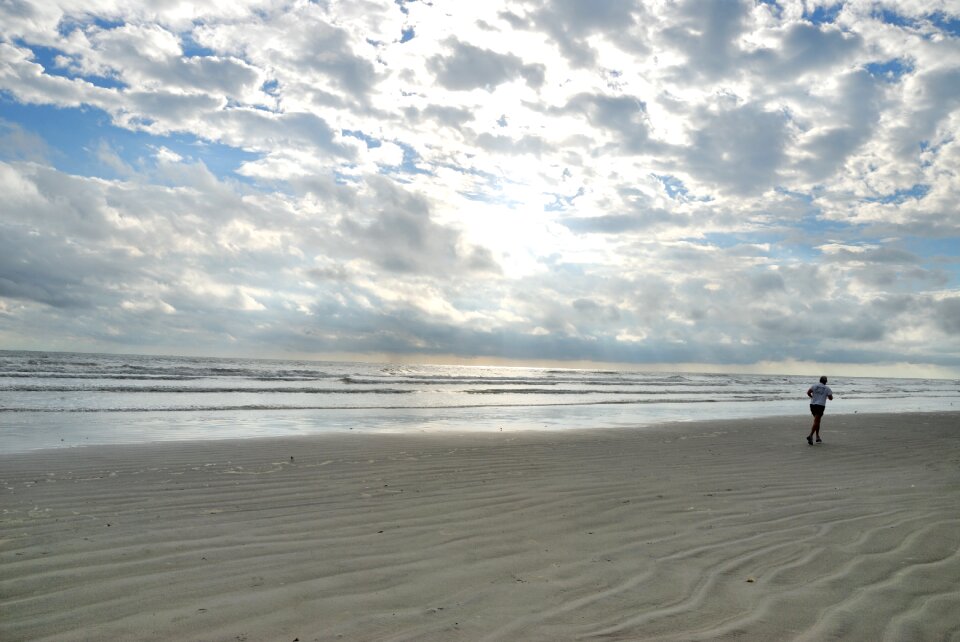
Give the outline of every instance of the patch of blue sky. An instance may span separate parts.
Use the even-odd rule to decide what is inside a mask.
[[[403,153],[401,163],[397,165],[383,165],[379,167],[379,173],[383,175],[389,175],[396,180],[404,183],[408,182],[403,176],[415,174],[432,175],[432,171],[423,168],[418,165],[418,162],[421,158],[413,147],[395,139],[393,143],[400,147]],[[351,135],[348,131],[344,129],[344,135]],[[378,146],[381,144],[378,140],[376,145],[372,146]],[[362,140],[366,139],[358,136]],[[367,143],[369,148],[371,144]]]
[[[919,141],[918,145],[921,152],[928,152],[939,153],[946,143],[952,142],[952,138],[946,140],[942,140],[935,144],[931,144],[931,140],[923,140]]]
[[[900,14],[886,7],[878,7],[873,11],[873,16],[884,23],[902,27],[912,27],[917,26],[917,20]]]
[[[664,175],[652,174],[662,185],[667,194],[671,199],[678,200],[685,200],[689,193],[688,189],[682,181],[674,176],[670,175]]]
[[[244,163],[257,159],[261,155],[212,141],[208,141],[183,133],[159,136],[140,131],[133,131],[112,125],[109,114],[97,108],[59,108],[47,105],[24,105],[4,95],[0,100],[0,119],[19,125],[23,129],[40,137],[52,151],[48,162],[59,170],[71,174],[112,179],[119,177],[115,168],[101,161],[98,154],[103,145],[133,169],[149,168],[157,149],[167,148],[190,162],[202,161],[216,177],[251,182],[246,178],[234,172]]]
[[[804,10],[803,18],[816,25],[826,24],[830,24],[834,23],[843,7],[843,3],[840,2],[835,4],[827,6],[823,5],[818,6],[812,11]]]
[[[663,186],[664,190],[672,200],[691,202],[698,202],[707,203],[715,200],[714,196],[708,194],[700,196],[691,193],[681,179],[671,175],[665,175],[651,174],[651,176],[657,179]]]
[[[941,31],[955,37],[960,37],[960,16],[956,15],[948,15],[941,12],[937,12],[928,17],[930,22]]]
[[[277,96],[279,89],[279,80],[274,79],[263,82],[261,89],[263,92],[273,96]]]
[[[503,197],[503,183],[511,183],[510,179],[472,167],[461,166],[448,163],[442,163],[437,166],[465,175],[476,177],[481,180],[476,182],[477,189],[457,191],[463,196],[469,200],[491,203],[510,208],[522,206],[519,200],[508,200]],[[420,173],[433,174],[425,170],[419,170]]]
[[[418,166],[417,162],[422,158],[411,145],[395,140],[394,144],[398,145],[403,151],[403,155],[399,170],[409,174],[431,174],[433,173]]]
[[[16,124],[27,132],[37,135],[43,140],[51,151],[52,157],[48,159],[53,166],[68,173],[86,175],[100,175],[99,171],[91,171],[91,159],[87,153],[80,154],[76,151],[96,146],[96,139],[109,124],[110,120],[109,115],[100,110],[91,108],[58,108],[46,105],[25,105],[8,96],[3,96],[0,100],[0,119]]]
[[[810,193],[798,192],[789,190],[781,186],[776,186],[775,192],[786,195],[799,200],[808,204],[812,204],[814,199],[814,195]]]
[[[461,174],[479,177],[484,179],[492,186],[497,186],[500,182],[500,178],[495,174],[478,169],[474,167],[469,167],[447,163],[444,163],[439,166],[454,171]]]
[[[405,43],[411,40],[415,37],[415,29],[412,27],[407,27],[409,28],[402,29],[400,43]]]
[[[938,238],[920,237],[906,237],[901,242],[905,249],[918,255],[936,257],[934,256],[950,257],[956,259],[960,259],[960,238],[956,237],[942,237]]]
[[[773,261],[808,263],[815,261],[822,257],[822,251],[818,248],[825,243],[846,238],[851,228],[849,224],[810,217],[799,221],[795,227],[775,232],[760,232],[752,234],[742,234],[737,237],[743,245],[755,244],[768,246],[767,258]]]
[[[940,153],[944,146],[952,142],[953,138],[948,138],[932,144],[930,140],[923,140],[919,141],[918,146],[920,152],[926,155],[921,161],[920,166],[925,168],[931,166],[933,163],[933,158]]]
[[[494,199],[490,199],[490,195],[482,192],[478,192],[460,191],[459,194],[468,200],[478,202],[493,202]]]
[[[865,65],[866,70],[874,77],[893,82],[912,72],[914,68],[910,62],[902,59],[893,59],[882,62],[873,62]]]
[[[724,249],[747,245],[778,244],[783,238],[783,233],[764,230],[751,232],[744,231],[738,232],[709,232],[697,237],[693,237],[687,240]]]
[[[121,19],[112,19],[101,16],[93,16],[90,23],[99,28],[106,30],[114,29],[123,26],[127,23]]]
[[[554,201],[545,205],[544,207],[544,211],[553,212],[560,212],[567,211],[573,203],[575,199],[583,195],[585,191],[583,187],[580,187],[575,194],[570,196],[554,193],[549,193],[547,194],[554,197]]]
[[[152,146],[163,146],[191,161],[202,161],[207,168],[218,178],[228,178],[250,183],[254,181],[235,172],[243,164],[261,158],[262,154],[248,151],[228,145],[213,141],[208,141],[189,134],[177,133],[161,137],[145,135],[141,145],[146,144]]]
[[[125,25],[126,23],[122,20],[114,20],[106,17],[86,15],[81,19],[74,17],[64,17],[57,26],[58,33],[62,36],[67,36],[76,30],[91,26],[101,30],[111,30]]]
[[[793,230],[802,237],[810,239],[812,244],[819,244],[826,238],[842,238],[854,235],[860,228],[847,222],[822,218],[820,211],[812,211],[807,214],[798,218]]]
[[[756,245],[767,244],[769,248],[768,257],[774,260],[808,262],[815,261],[821,257],[821,252],[817,248],[822,244],[833,241],[842,241],[854,237],[861,241],[860,227],[843,221],[832,220],[823,218],[818,210],[811,208],[807,214],[799,215],[792,221],[776,222],[770,227],[762,228],[752,231],[707,234],[702,237],[709,242],[723,248],[752,244]]]
[[[357,174],[352,172],[345,172],[338,169],[334,169],[333,174],[334,182],[339,185],[357,184],[361,181]],[[356,166],[352,164],[345,164],[342,166],[346,169],[355,169]]]
[[[457,192],[467,200],[495,205],[502,209],[509,210],[519,213],[521,213],[524,204],[515,199],[508,199],[497,193],[478,191],[463,190]]]
[[[819,257],[820,253],[814,247],[823,241],[823,236],[807,237],[801,234],[790,234],[790,230],[764,230],[753,232],[709,232],[697,237],[690,237],[685,240],[694,244],[729,250],[740,247],[747,251],[750,246],[766,246],[764,253],[766,258],[775,263],[802,262],[806,263]]]
[[[415,0],[394,0],[394,3],[399,6],[401,12],[406,15],[409,14],[409,10],[406,5],[417,1]]]
[[[921,200],[928,194],[931,188],[926,184],[916,184],[908,188],[898,189],[892,193],[880,196],[863,198],[864,202],[876,202],[886,204],[897,204],[902,203],[910,199]]]
[[[31,50],[33,57],[33,61],[42,66],[46,75],[57,76],[72,79],[81,79],[100,87],[116,89],[125,88],[126,84],[114,77],[80,74],[68,65],[61,64],[63,59],[70,59],[63,51],[50,47],[29,44],[18,40],[15,45]],[[56,60],[60,57],[61,61]]]
[[[185,57],[208,57],[217,55],[214,50],[198,43],[195,39],[192,32],[184,32],[180,34],[182,54]]]
[[[368,149],[375,148],[382,146],[382,141],[364,133],[359,130],[353,130],[341,129],[341,135],[356,138],[363,141]]]

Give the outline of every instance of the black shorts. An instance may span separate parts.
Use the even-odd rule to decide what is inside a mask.
[[[814,404],[810,404],[811,414],[815,417],[822,417],[824,413],[825,409],[825,405]]]

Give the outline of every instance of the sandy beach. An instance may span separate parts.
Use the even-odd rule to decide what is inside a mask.
[[[808,417],[678,424],[632,429],[559,432],[385,435],[345,434],[303,438],[179,443],[63,449],[0,457],[0,640],[569,640],[573,639],[676,640],[960,640],[960,413],[897,415],[827,415],[823,426],[824,445],[807,446]]]

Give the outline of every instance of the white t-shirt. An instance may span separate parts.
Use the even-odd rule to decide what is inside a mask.
[[[810,400],[810,404],[815,405],[826,405],[827,398],[833,395],[830,387],[821,383],[815,383],[810,389],[812,392],[812,396]]]

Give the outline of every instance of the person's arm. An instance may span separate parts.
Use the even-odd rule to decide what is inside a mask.
[[[832,401],[834,399],[832,394],[829,394],[828,397],[828,399]]]
[[[812,389],[813,388],[808,389],[807,393],[806,393],[808,397],[812,398],[813,394]]]

